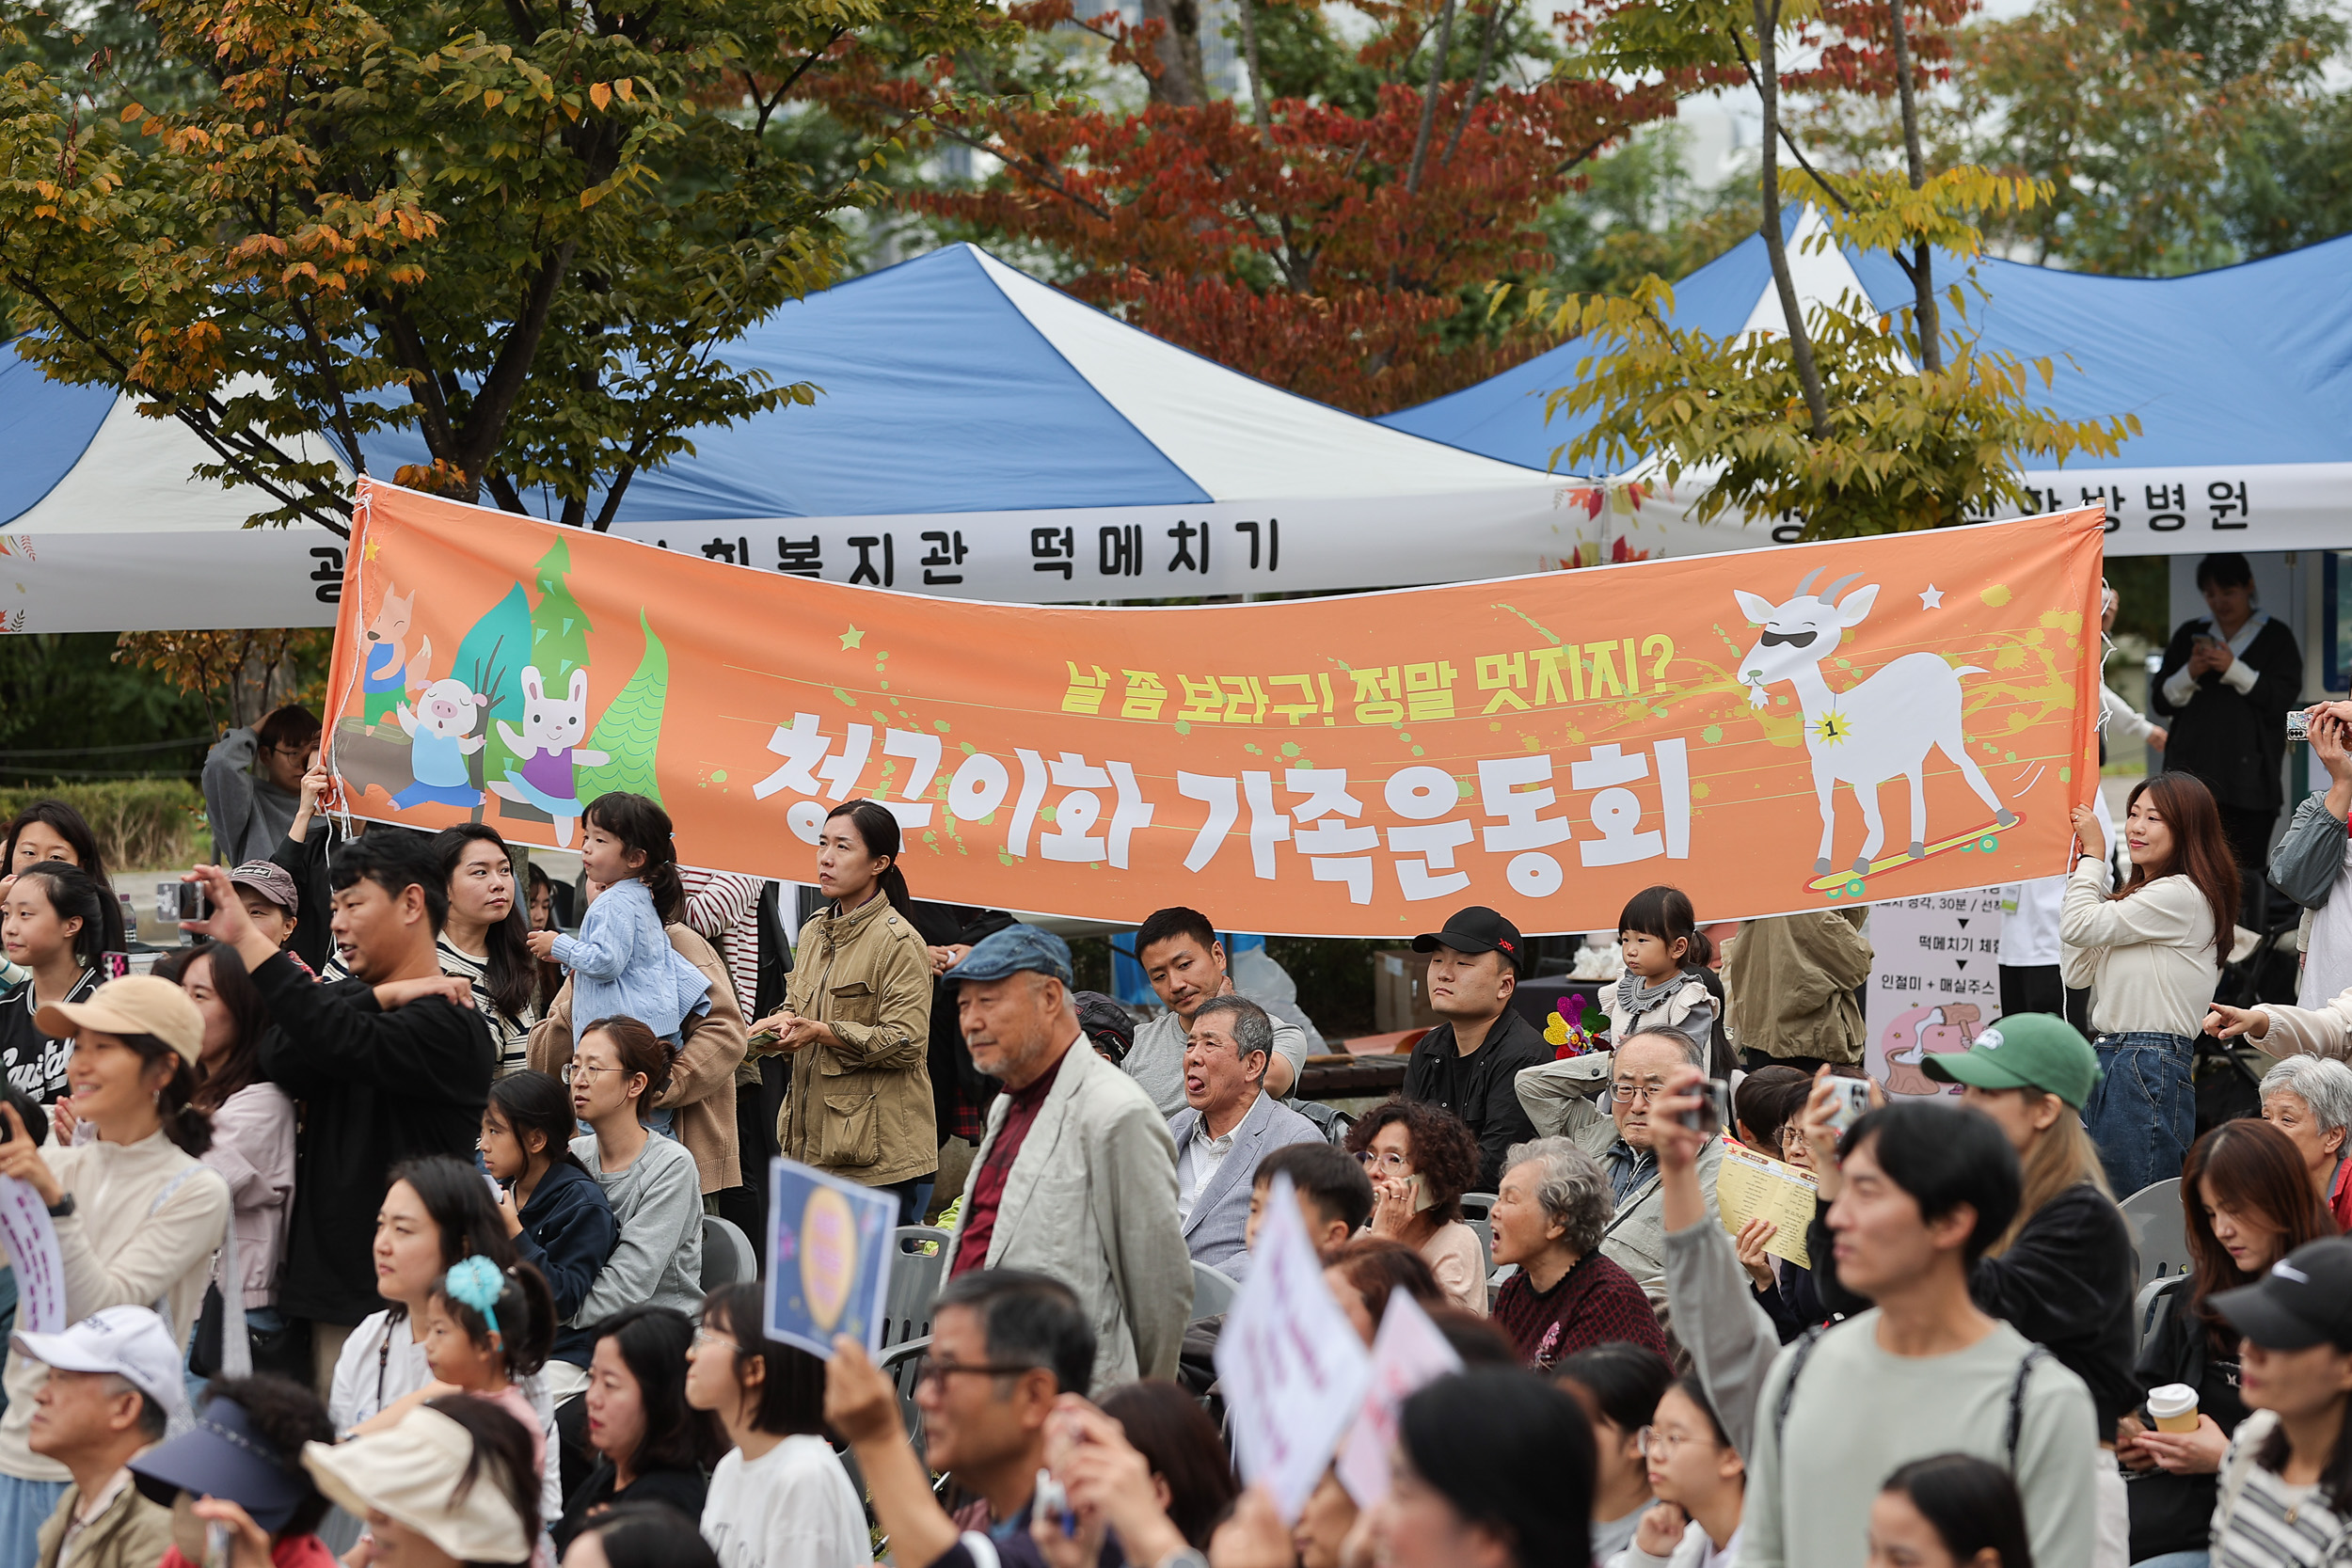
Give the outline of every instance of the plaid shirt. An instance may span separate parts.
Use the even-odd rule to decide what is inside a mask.
[[[1597,1252],[1581,1259],[1549,1291],[1535,1291],[1523,1270],[1508,1278],[1498,1292],[1490,1319],[1534,1370],[1548,1371],[1566,1356],[1595,1345],[1618,1339],[1643,1345],[1666,1357],[1670,1354],[1663,1332],[1640,1285],[1618,1263]]]

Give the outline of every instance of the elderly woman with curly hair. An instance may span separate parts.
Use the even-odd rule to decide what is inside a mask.
[[[1369,1110],[1349,1132],[1347,1145],[1371,1178],[1375,1199],[1368,1233],[1400,1242],[1419,1254],[1436,1275],[1447,1302],[1483,1317],[1488,1309],[1484,1253],[1475,1231],[1463,1220],[1459,1198],[1477,1178],[1482,1154],[1476,1137],[1460,1117],[1432,1103],[1391,1099]]]
[[[1511,1148],[1498,1198],[1490,1213],[1496,1261],[1518,1266],[1495,1297],[1492,1319],[1532,1368],[1544,1372],[1575,1352],[1607,1341],[1629,1341],[1668,1356],[1666,1338],[1641,1287],[1628,1272],[1597,1250],[1613,1206],[1609,1178],[1595,1158],[1569,1139],[1552,1136]]]

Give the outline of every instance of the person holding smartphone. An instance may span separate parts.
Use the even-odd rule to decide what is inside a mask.
[[[1463,1220],[1459,1199],[1477,1174],[1481,1156],[1477,1141],[1461,1118],[1431,1103],[1392,1099],[1369,1110],[1348,1132],[1347,1146],[1370,1177],[1375,1199],[1370,1233],[1394,1239],[1414,1249],[1430,1265],[1449,1301],[1484,1318],[1488,1310],[1485,1255],[1475,1231]]]

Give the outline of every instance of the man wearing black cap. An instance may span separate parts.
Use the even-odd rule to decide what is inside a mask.
[[[1474,905],[1452,914],[1441,931],[1416,937],[1413,949],[1432,955],[1426,975],[1430,1007],[1444,1020],[1418,1041],[1407,1064],[1402,1097],[1433,1103],[1463,1118],[1482,1148],[1478,1190],[1496,1191],[1509,1148],[1536,1138],[1535,1129],[1513,1090],[1518,1070],[1551,1059],[1552,1053],[1535,1028],[1509,1006],[1525,945],[1517,927],[1498,911]]]

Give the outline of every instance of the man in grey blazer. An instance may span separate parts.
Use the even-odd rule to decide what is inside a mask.
[[[1038,927],[1016,924],[984,938],[945,977],[956,987],[960,1026],[977,1068],[1004,1084],[972,1167],[950,1255],[950,1277],[979,1268],[1029,1270],[1057,1279],[1075,1294],[1097,1338],[1092,1387],[1173,1373],[1193,1293],[1190,1263],[1177,1219],[1173,1146],[1147,1093],[1086,1043],[1072,997],[1073,972],[1067,943]]]
[[[1168,1119],[1168,1130],[1175,1146],[1178,1210],[1190,1257],[1239,1280],[1250,1263],[1246,1236],[1255,1169],[1265,1153],[1289,1145],[1324,1141],[1317,1126],[1263,1091],[1274,1047],[1272,1020],[1256,1003],[1228,994],[1204,1001],[1192,1018],[1182,1062],[1186,1108]]]

